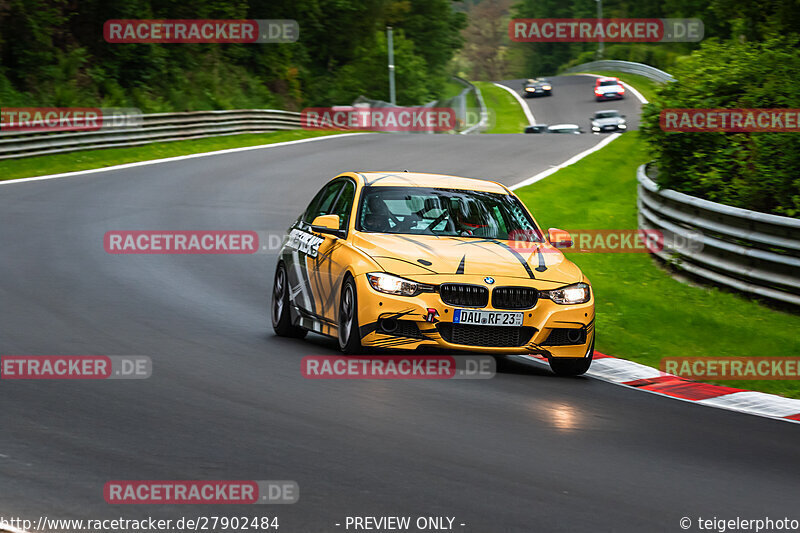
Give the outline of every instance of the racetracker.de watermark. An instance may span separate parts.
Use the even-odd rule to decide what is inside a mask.
[[[697,42],[703,40],[704,28],[702,20],[694,18],[681,19],[585,18],[562,19],[558,18],[543,18],[541,19],[512,19],[509,23],[508,31],[510,39],[517,42]]]
[[[62,380],[66,379],[87,380],[118,379],[148,379],[152,374],[152,362],[149,356],[37,356],[9,355],[0,357],[0,379],[7,380]]]
[[[186,254],[240,254],[272,253],[280,249],[288,238],[284,232],[263,231],[195,230],[117,230],[105,232],[103,239],[104,249],[107,253],[117,255],[155,255]]]
[[[104,38],[108,43],[121,44],[139,43],[144,44],[175,44],[179,43],[190,44],[208,43],[221,44],[247,44],[292,43],[299,39],[299,24],[294,20],[289,19],[277,20],[256,19],[244,20],[213,20],[207,19],[187,20],[144,20],[122,19],[105,21],[103,30]]]
[[[234,480],[114,480],[106,483],[103,491],[105,501],[110,504],[293,504],[299,500],[299,486],[296,481],[284,480]]]
[[[508,240],[511,248],[520,253],[533,253],[537,252],[548,253],[568,252],[591,253],[658,253],[665,249],[676,252],[700,252],[704,247],[701,234],[689,232],[680,234],[669,231],[641,229],[590,229],[562,230],[554,229],[549,231],[549,237],[552,247],[542,247],[542,239],[537,231],[529,230],[515,230],[510,232]]]
[[[699,380],[707,379],[724,380],[795,380],[800,379],[800,357],[667,357],[660,360],[660,371],[688,379]]]
[[[308,356],[303,358],[301,364],[301,374],[308,379],[488,379],[494,377],[496,370],[496,360],[490,356],[407,356],[403,355],[395,356],[384,355],[366,356],[333,356]]]
[[[369,108],[353,106],[342,106],[340,107],[314,108],[306,108],[301,113],[301,128],[312,130],[362,130],[392,132],[444,132],[454,130],[459,126],[454,108],[402,107],[373,107]]]
[[[659,121],[661,129],[666,132],[800,132],[800,109],[704,109],[694,108],[692,109],[664,109],[660,112]]]
[[[16,108],[0,108],[0,132],[47,132],[70,131],[98,131],[104,129],[134,128],[142,126],[142,114],[140,110],[135,108],[94,108],[72,107],[20,107]]]

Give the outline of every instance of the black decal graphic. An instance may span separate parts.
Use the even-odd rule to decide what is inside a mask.
[[[539,262],[539,266],[537,266],[535,270],[538,272],[543,272],[547,270],[547,267],[542,253],[540,248],[537,248],[537,255]]]

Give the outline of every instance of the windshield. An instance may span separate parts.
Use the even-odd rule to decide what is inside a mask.
[[[615,112],[599,112],[595,114],[595,118],[612,118],[619,117],[619,113]]]
[[[607,80],[603,81],[600,81],[599,84],[601,86],[610,86],[619,85],[619,82],[615,80]]]
[[[361,198],[357,229],[363,231],[399,234],[449,236],[487,238],[502,240],[519,239],[519,235],[526,235],[528,241],[541,242],[541,234],[519,201],[512,195],[466,190],[436,188],[375,186],[364,188]]]

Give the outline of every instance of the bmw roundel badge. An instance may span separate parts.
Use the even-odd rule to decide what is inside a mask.
[[[494,278],[488,276],[484,278],[485,283],[490,284],[490,285],[494,283]]]

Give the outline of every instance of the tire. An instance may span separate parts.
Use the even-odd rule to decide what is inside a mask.
[[[548,361],[552,372],[557,375],[566,377],[583,375],[589,369],[593,359],[594,345],[594,341],[592,341],[589,357],[579,358],[549,358]]]
[[[346,354],[357,354],[361,352],[362,348],[359,331],[358,314],[357,295],[355,283],[352,277],[348,276],[343,285],[340,300],[338,319],[338,335],[339,347],[342,352]]]
[[[272,296],[271,315],[273,329],[276,335],[284,337],[299,338],[304,338],[308,331],[291,323],[291,316],[289,308],[288,287],[288,278],[286,272],[285,266],[282,262],[277,266],[275,277]]]

